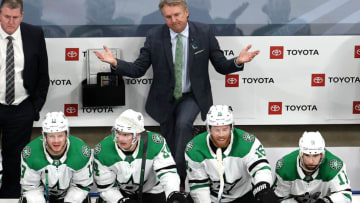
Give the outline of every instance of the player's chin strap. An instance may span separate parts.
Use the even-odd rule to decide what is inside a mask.
[[[146,163],[146,157],[148,141],[148,135],[146,131],[146,130],[139,133],[141,134],[141,138],[143,141],[143,149],[142,160],[141,167],[140,182],[138,194],[138,203],[142,203],[143,190],[144,180],[145,167]]]
[[[217,148],[216,152],[216,156],[218,164],[218,170],[220,181],[220,187],[217,200],[217,203],[221,203],[221,199],[224,187],[223,169],[222,158],[222,150],[221,148]]]

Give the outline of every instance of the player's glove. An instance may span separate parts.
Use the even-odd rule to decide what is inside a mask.
[[[133,200],[127,197],[123,197],[125,198],[121,198],[118,202],[119,203],[137,203],[137,201],[135,200]]]
[[[310,195],[308,192],[303,195],[297,196],[294,198],[298,203],[316,203],[319,199],[319,195],[320,197],[321,192],[317,192],[313,194]]]
[[[326,196],[322,198],[318,198],[316,202],[314,203],[333,203],[329,197],[327,196]]]
[[[169,203],[188,203],[188,202],[185,195],[184,194],[180,192],[175,191],[171,193],[170,193],[168,197],[166,202]]]
[[[260,182],[254,186],[252,192],[255,198],[258,202],[265,203],[278,203],[280,202],[278,198],[275,194],[273,190],[271,188],[269,183],[265,182]]]

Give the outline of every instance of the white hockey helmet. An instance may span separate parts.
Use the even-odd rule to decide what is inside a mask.
[[[48,112],[46,115],[42,124],[42,133],[45,140],[46,138],[45,136],[46,134],[47,133],[66,132],[67,136],[69,135],[69,127],[68,120],[63,113],[64,112]]]
[[[321,154],[325,152],[325,142],[322,136],[319,131],[313,132],[309,132],[305,131],[299,141],[299,147],[300,153],[301,155],[305,153],[306,154],[310,154],[312,155],[317,154]]]
[[[210,131],[210,126],[220,126],[231,125],[231,130],[233,129],[233,125],[234,121],[233,116],[233,112],[231,106],[223,105],[215,105],[211,106],[207,114],[206,120],[207,130],[209,133]]]
[[[133,137],[132,144],[135,144],[137,140],[137,134],[142,132],[145,131],[144,126],[144,118],[142,114],[131,109],[127,109],[129,110],[126,110],[122,113],[120,115],[116,120],[113,128],[113,132],[116,136],[115,135],[116,142],[118,138],[117,135],[117,131],[123,132],[126,133],[132,133]]]
[[[322,136],[319,131],[313,132],[309,132],[305,131],[299,141],[299,154],[301,163],[300,165],[302,169],[308,172],[313,172],[317,170],[319,168],[325,157],[325,142]],[[319,163],[317,167],[313,169],[309,169],[304,165],[303,156],[304,154],[313,155],[320,154],[322,155]]]

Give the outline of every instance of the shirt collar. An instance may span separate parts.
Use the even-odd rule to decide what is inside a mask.
[[[189,27],[188,22],[185,28],[181,33],[177,33],[173,31],[173,30],[169,28],[170,32],[170,35],[172,40],[176,39],[177,35],[180,34],[185,37],[188,38],[189,34]]]
[[[13,40],[17,40],[21,38],[21,36],[20,25],[19,27],[12,35],[8,35],[3,29],[0,25],[0,35],[1,39],[5,39],[9,36],[11,36],[15,39]],[[1,26],[1,22],[0,24]]]

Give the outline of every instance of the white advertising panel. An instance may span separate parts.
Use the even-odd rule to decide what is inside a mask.
[[[236,57],[248,44],[252,44],[252,50],[260,50],[260,54],[251,62],[246,64],[244,71],[238,72],[225,76],[216,72],[209,62],[209,67],[214,103],[231,105],[234,110],[236,125],[323,124],[351,124],[360,123],[360,36],[354,36],[256,36],[245,36],[243,37],[217,37],[221,48],[228,58]],[[83,107],[81,97],[82,88],[81,83],[86,77],[86,50],[91,49],[100,49],[105,45],[119,51],[118,57],[128,61],[135,61],[146,38],[140,37],[123,37],[121,38],[50,38],[46,39],[49,60],[49,67],[51,83],[46,103],[41,113],[42,118],[49,111],[64,111],[70,119],[70,125],[75,126],[111,126],[118,115],[127,108],[132,108],[144,113],[146,125],[159,125],[147,115],[144,108],[149,88],[152,82],[152,73],[151,66],[143,77],[136,79],[124,77],[126,93],[125,106]],[[204,124],[199,117],[194,124]],[[35,126],[39,126],[39,122],[35,122]]]

